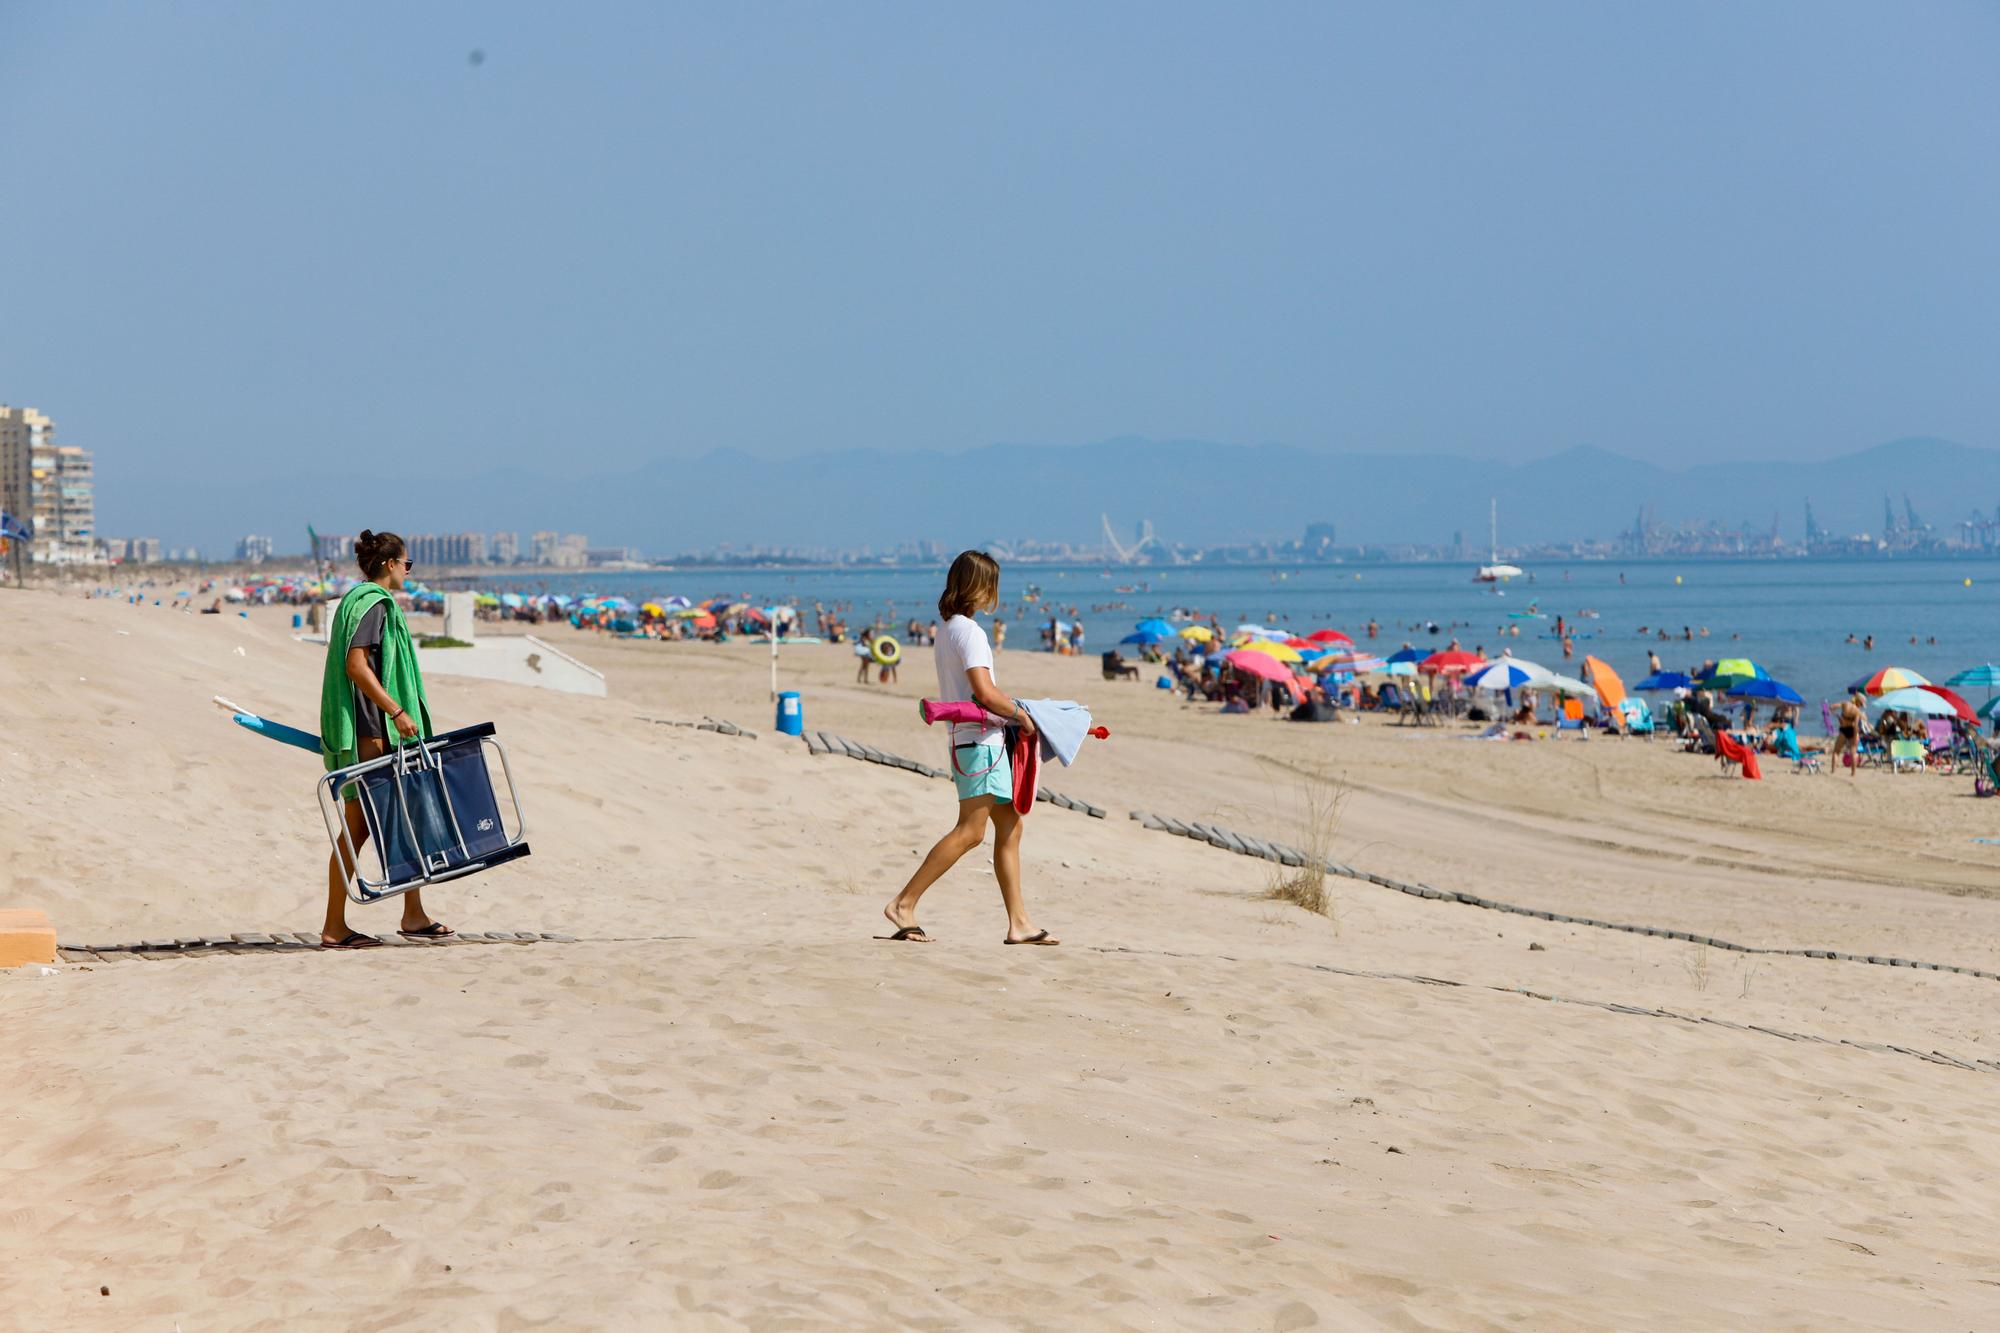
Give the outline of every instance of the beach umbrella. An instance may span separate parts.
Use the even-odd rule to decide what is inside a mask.
[[[1635,691],[1662,692],[1693,688],[1694,682],[1692,678],[1683,673],[1667,671],[1652,673],[1632,686]]]
[[[1872,706],[1886,710],[1890,709],[1933,716],[1954,716],[1959,712],[1951,701],[1920,687],[1908,687],[1885,692],[1872,700]]]
[[[1405,647],[1387,657],[1386,661],[1392,665],[1401,663],[1418,664],[1429,655],[1427,651],[1406,645]]]
[[[1282,641],[1290,636],[1286,632],[1272,627],[1255,624],[1241,624],[1232,632],[1237,636],[1249,636]]]
[[[1917,688],[1927,693],[1933,694],[1951,704],[1956,714],[1968,722],[1976,721],[1977,716],[1969,702],[1955,691],[1945,686],[1933,685],[1926,685]]]
[[[1321,672],[1339,672],[1359,674],[1384,670],[1387,665],[1382,659],[1362,652],[1338,652],[1320,656],[1311,663],[1311,669]]]
[[[1141,629],[1122,638],[1119,642],[1125,645],[1152,645],[1171,640],[1175,636],[1170,633],[1163,634],[1155,631]]]
[[[650,601],[641,605],[639,609],[647,615],[665,618],[666,610],[657,602]]]
[[[1202,625],[1188,625],[1178,631],[1179,636],[1197,642],[1205,643],[1214,639],[1215,634],[1209,627]]]
[[[1726,692],[1728,697],[1753,700],[1762,700],[1790,704],[1800,704],[1804,702],[1802,696],[1791,687],[1780,681],[1768,678],[1743,681],[1729,688]]]
[[[520,608],[524,606],[524,599],[520,594],[509,592],[501,595],[499,600],[502,605],[509,608]]]
[[[1615,670],[1600,658],[1587,654],[1583,661],[1585,677],[1592,684],[1605,708],[1619,708],[1626,696],[1626,688]]]
[[[1382,674],[1389,676],[1412,677],[1417,674],[1417,666],[1414,661],[1388,661],[1382,669]]]
[[[1345,643],[1350,644],[1354,642],[1351,637],[1340,630],[1328,627],[1315,630],[1306,637],[1315,642],[1324,643]]]
[[[1759,664],[1747,658],[1726,658],[1718,661],[1695,678],[1694,684],[1701,688],[1727,690],[1744,681],[1768,678],[1768,672]]]
[[[1850,684],[1848,689],[1871,695],[1880,695],[1888,692],[1919,687],[1930,684],[1927,678],[1911,670],[1894,666],[1883,668]]]
[[[1486,664],[1483,659],[1473,653],[1460,650],[1447,650],[1429,654],[1416,665],[1425,674],[1459,675],[1473,671]]]
[[[1268,656],[1280,662],[1295,663],[1303,661],[1298,652],[1284,643],[1272,640],[1256,640],[1240,646],[1240,650]]]
[[[475,596],[475,605],[490,607],[501,605],[500,600],[496,595],[486,592],[477,592]]]
[[[1959,672],[1949,678],[1944,684],[1953,687],[1977,686],[1992,690],[2000,686],[2000,664],[1986,663]]]
[[[1598,697],[1598,691],[1583,681],[1574,677],[1552,673],[1544,683],[1546,687],[1565,694],[1586,695],[1593,698]]]
[[[1142,620],[1136,624],[1135,630],[1140,633],[1157,635],[1159,639],[1171,638],[1176,632],[1173,626],[1167,621],[1158,617],[1153,617]]]
[[[1315,641],[1294,636],[1282,640],[1286,645],[1296,650],[1303,650],[1312,649],[1318,646]]]
[[[706,611],[697,611],[691,620],[695,627],[703,629],[713,628],[717,624],[716,617]]]
[[[1465,683],[1469,688],[1496,692],[1551,682],[1554,678],[1551,673],[1535,664],[1511,659],[1502,659],[1467,673]]]
[[[1248,649],[1239,649],[1226,654],[1225,660],[1232,666],[1248,674],[1279,682],[1290,682],[1291,674],[1284,664],[1267,653],[1254,652]]]

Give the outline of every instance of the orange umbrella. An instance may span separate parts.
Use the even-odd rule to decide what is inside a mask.
[[[1616,710],[1627,695],[1621,679],[1613,669],[1600,658],[1587,655],[1583,664],[1585,675],[1598,694],[1600,702],[1606,710]]]

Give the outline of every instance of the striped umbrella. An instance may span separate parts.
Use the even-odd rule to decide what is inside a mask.
[[[1926,677],[1908,669],[1892,666],[1883,668],[1850,684],[1849,691],[1859,691],[1871,696],[1878,696],[1892,691],[1917,688],[1931,683]]]
[[[1470,688],[1497,692],[1530,686],[1547,684],[1555,679],[1552,673],[1536,664],[1513,658],[1504,658],[1473,671],[1467,675],[1465,683]]]

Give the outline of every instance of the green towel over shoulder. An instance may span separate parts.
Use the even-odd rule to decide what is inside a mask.
[[[321,749],[326,770],[330,771],[357,763],[357,730],[354,705],[354,687],[346,672],[346,658],[354,635],[363,617],[379,602],[386,606],[381,647],[381,681],[389,696],[417,720],[421,738],[434,735],[414,645],[404,615],[389,592],[376,583],[363,582],[346,593],[339,604],[329,632],[320,711]],[[389,724],[387,740],[394,746],[403,743],[393,724]]]

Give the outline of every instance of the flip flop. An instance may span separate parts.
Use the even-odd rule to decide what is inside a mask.
[[[893,941],[931,942],[931,939],[922,927],[916,925],[899,929],[887,939]]]
[[[355,931],[351,931],[337,942],[329,943],[322,940],[321,948],[325,950],[355,950],[385,947],[380,939]]]
[[[1049,947],[1057,946],[1060,942],[1049,938],[1049,933],[1045,928],[1033,936],[1018,940],[1012,939],[1004,939],[1003,943],[1009,945],[1035,945]]]
[[[427,926],[414,931],[399,929],[398,934],[406,939],[419,940],[441,940],[454,937],[456,933],[452,928],[441,922],[434,921]]]

